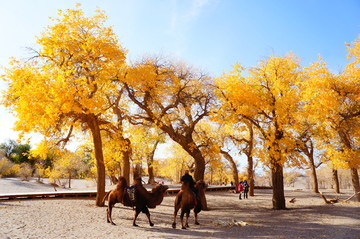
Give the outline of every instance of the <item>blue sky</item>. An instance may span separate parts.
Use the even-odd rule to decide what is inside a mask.
[[[11,56],[25,58],[30,56],[25,47],[36,47],[36,38],[51,22],[48,18],[57,16],[57,9],[74,8],[76,2],[80,2],[87,15],[93,15],[97,6],[108,14],[108,24],[113,26],[123,46],[129,51],[128,56],[128,61],[134,61],[145,55],[159,54],[187,62],[202,69],[214,76],[218,76],[224,71],[231,70],[231,66],[238,62],[247,67],[253,66],[260,60],[274,54],[281,56],[291,51],[297,55],[302,61],[302,65],[307,66],[321,55],[333,72],[340,72],[346,66],[346,50],[345,43],[352,43],[360,33],[360,0],[303,0],[299,1],[291,0],[261,0],[257,1],[229,0],[107,0],[98,1],[92,0],[83,1],[61,0],[14,0],[10,1],[0,0],[0,67],[6,67]],[[11,130],[15,119],[0,105],[0,144],[9,138],[16,139],[17,134]],[[0,81],[0,91],[6,88],[5,84]]]

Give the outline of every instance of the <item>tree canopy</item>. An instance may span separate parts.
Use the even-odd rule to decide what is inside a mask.
[[[149,57],[130,65],[126,61],[126,51],[122,46],[112,28],[106,25],[106,14],[99,10],[88,18],[78,6],[74,9],[59,10],[57,18],[52,18],[53,23],[37,38],[38,49],[31,49],[33,56],[26,60],[13,59],[1,78],[10,86],[3,94],[2,104],[12,111],[16,118],[15,129],[21,132],[21,136],[31,132],[39,133],[45,136],[45,141],[63,147],[76,135],[91,136],[98,188],[96,204],[101,207],[105,188],[105,172],[114,179],[121,174],[129,179],[131,166],[146,161],[153,183],[154,171],[179,177],[184,169],[193,169],[195,180],[204,179],[207,167],[210,173],[216,172],[218,178],[223,179],[225,158],[231,166],[234,180],[238,182],[237,164],[227,147],[233,147],[248,157],[248,177],[253,184],[253,160],[258,160],[271,169],[274,209],[285,209],[283,168],[287,166],[301,167],[304,163],[303,157],[308,157],[314,169],[314,150],[335,168],[350,168],[355,193],[360,191],[358,172],[360,165],[359,143],[360,133],[360,37],[347,46],[349,63],[342,73],[333,74],[321,58],[307,67],[301,66],[299,57],[292,53],[282,56],[271,56],[260,61],[256,66],[245,68],[239,64],[234,65],[233,70],[215,78],[183,62],[167,60],[159,57]],[[159,143],[166,139],[170,139],[182,148],[173,149],[175,155],[166,162],[155,162],[154,154]],[[81,157],[64,150],[64,158],[57,161],[57,166],[71,178],[76,166],[82,162]],[[50,147],[39,145],[35,155],[45,158]],[[40,170],[46,169],[39,162],[36,167]],[[12,150],[6,148],[5,153],[8,158]],[[183,157],[185,151],[189,157]]]

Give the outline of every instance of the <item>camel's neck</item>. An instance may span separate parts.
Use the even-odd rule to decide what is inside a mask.
[[[181,185],[181,190],[190,190],[190,188],[189,183],[185,182]]]
[[[121,183],[117,183],[116,185],[116,189],[123,189],[128,185],[125,185]]]

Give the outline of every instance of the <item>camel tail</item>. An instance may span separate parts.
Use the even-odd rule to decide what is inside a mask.
[[[105,200],[109,197],[108,196],[112,190],[108,191],[105,195],[102,200],[102,204],[104,204]]]

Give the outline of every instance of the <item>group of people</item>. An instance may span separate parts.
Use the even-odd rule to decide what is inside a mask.
[[[237,191],[239,192],[239,200],[242,200],[242,193],[245,200],[246,197],[246,199],[248,198],[249,184],[248,185],[247,180],[243,180],[245,181],[240,181],[237,187]]]

